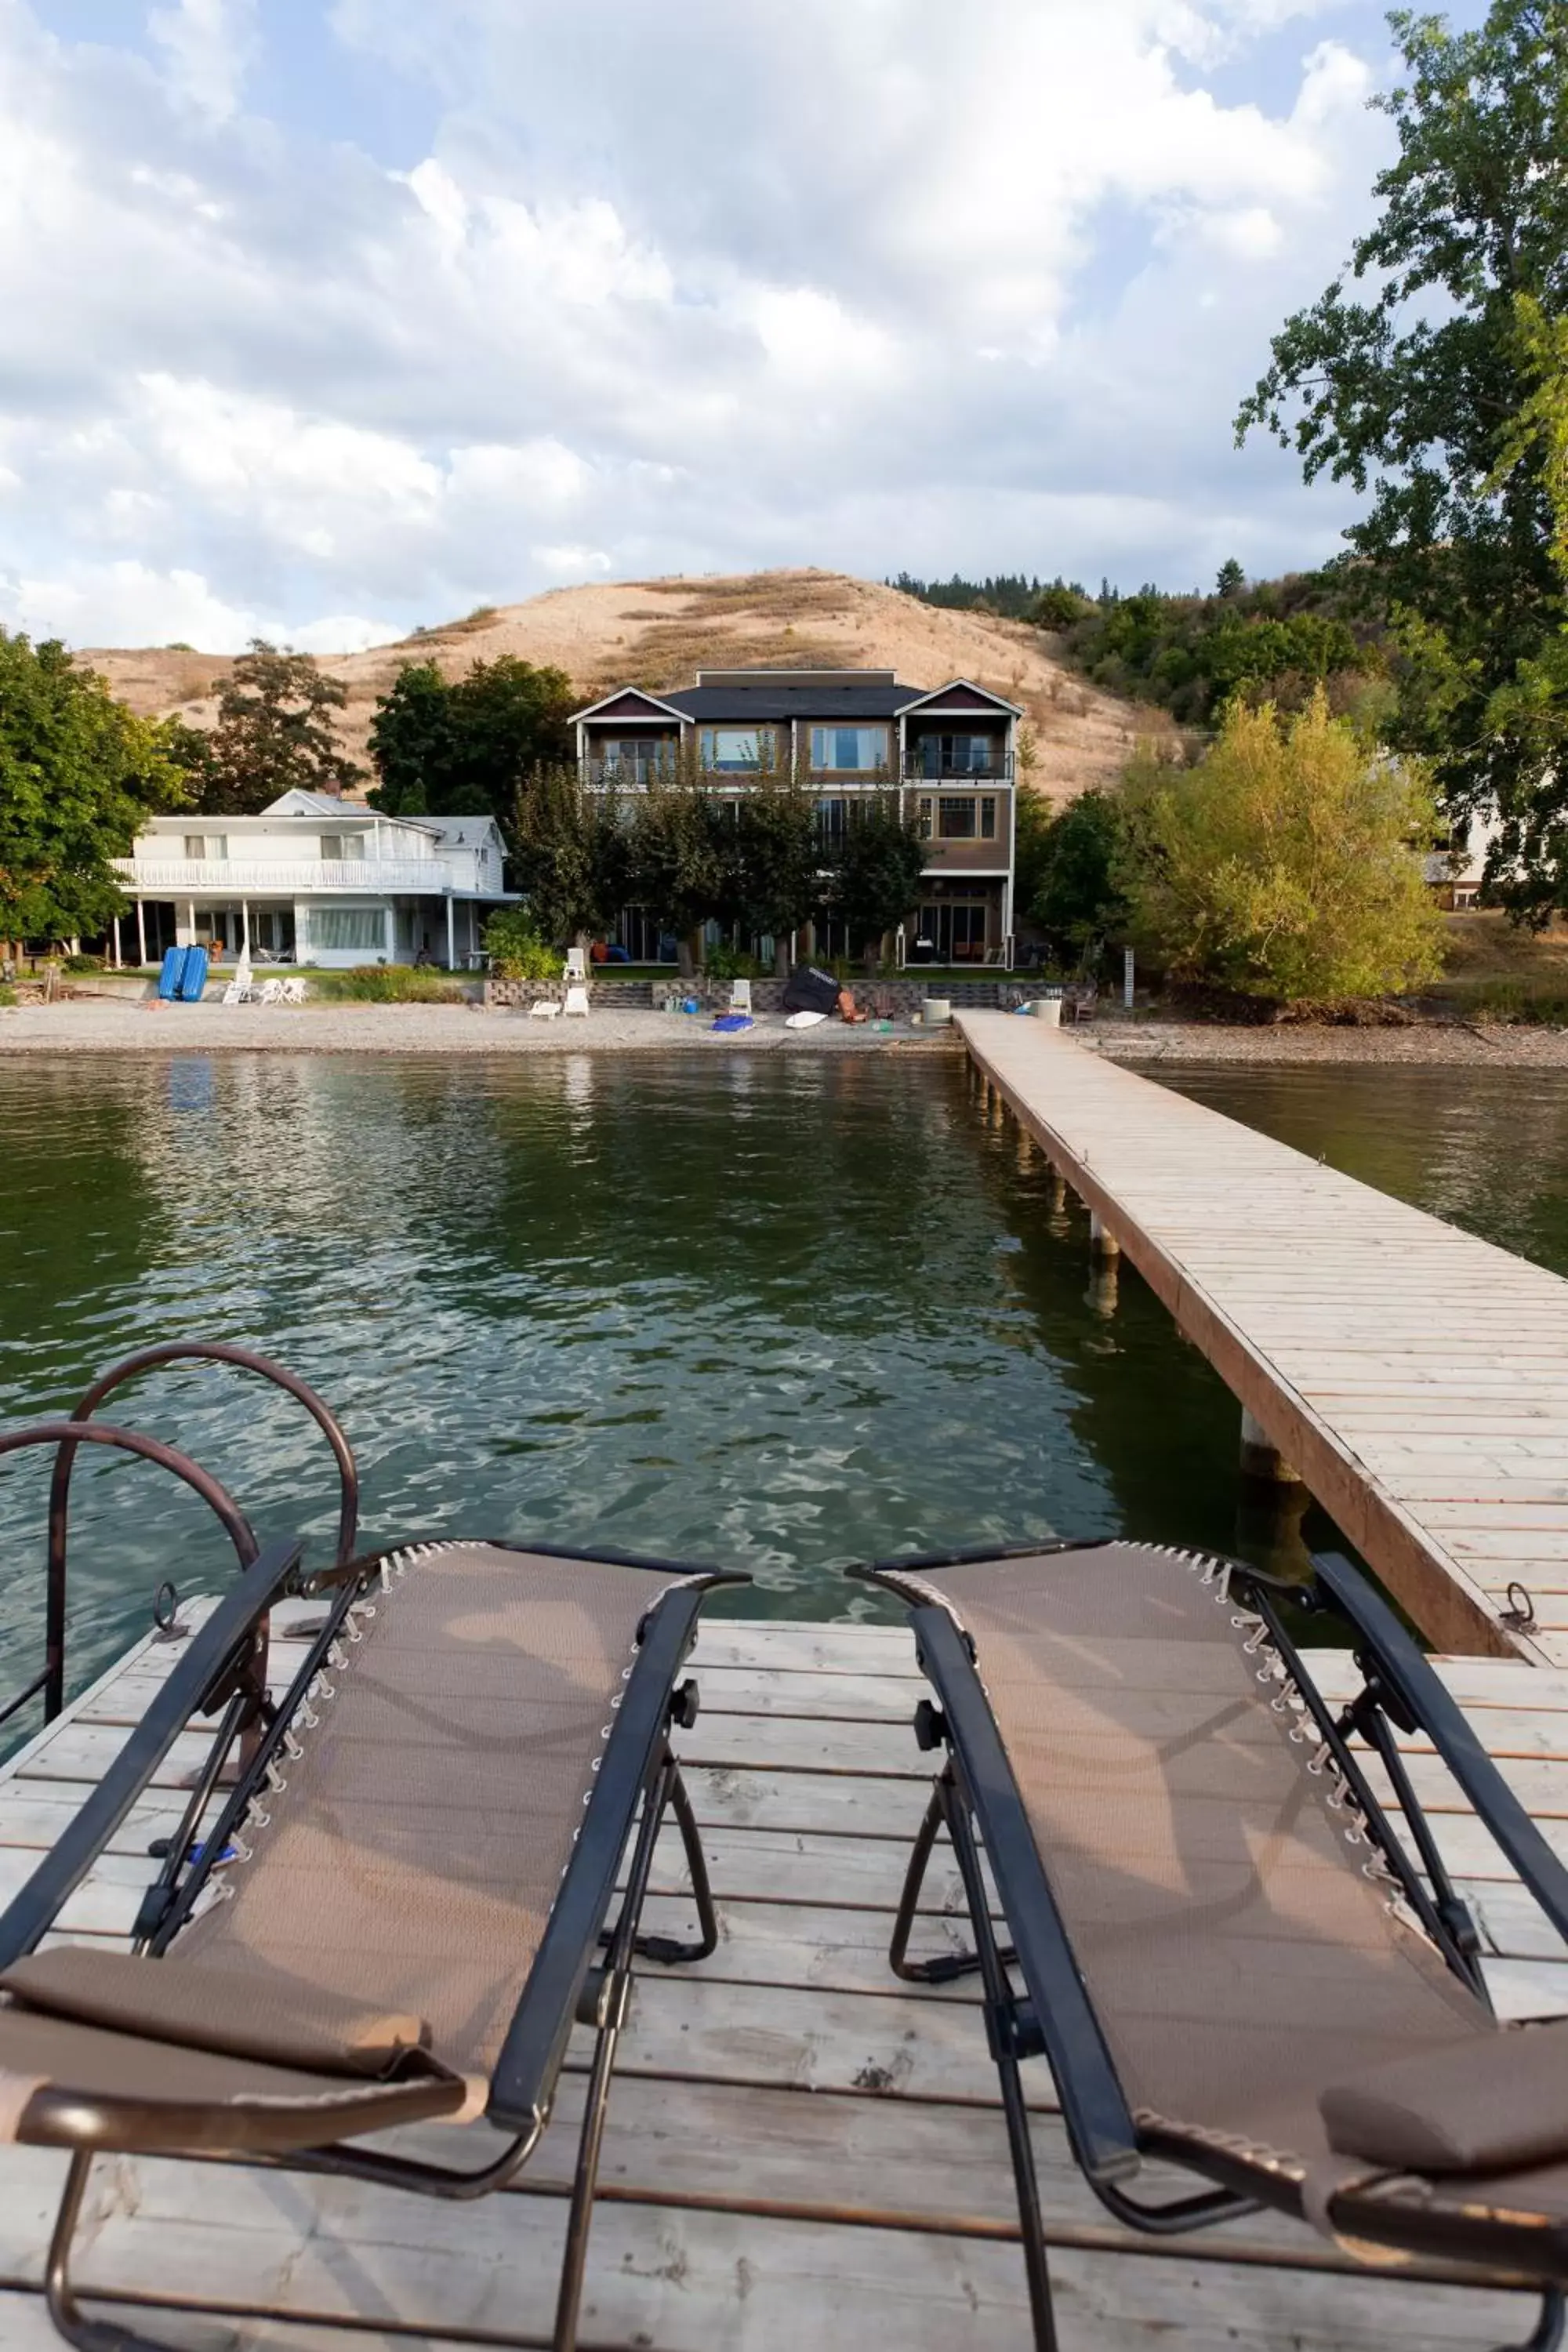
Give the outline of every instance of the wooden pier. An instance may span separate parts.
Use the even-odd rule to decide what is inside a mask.
[[[723,1940],[715,1958],[689,1970],[641,1972],[615,2090],[591,2252],[582,2343],[595,2352],[851,2352],[885,2341],[919,2352],[1018,2352],[1028,2341],[1023,2269],[1002,2121],[973,1988],[896,1988],[885,1963],[892,1909],[929,1780],[910,1724],[922,1684],[902,1627],[710,1621],[696,1654],[703,1712],[681,1741],[719,1895]],[[248,2352],[376,2352],[536,2346],[547,2340],[581,2072],[568,2074],[556,2130],[511,2189],[467,2207],[262,2169],[121,2158],[99,2162],[80,2270],[85,2289],[117,2289],[121,2315],[180,2343]],[[1070,2165],[1044,2066],[1034,2069],[1037,2147],[1065,2352],[1475,2352],[1528,2333],[1533,2300],[1443,2282],[1439,2272],[1364,2273],[1306,2228],[1264,2215],[1186,2241],[1128,2236],[1097,2206]],[[180,1653],[147,1641],[0,1771],[0,1901],[11,1895],[99,1777]],[[1435,1760],[1414,1754],[1412,1769],[1483,1929],[1498,2007],[1510,2016],[1568,2011],[1568,1954],[1538,1927]],[[1552,1838],[1568,1853],[1568,1676],[1517,1661],[1462,1659],[1442,1669]],[[0,2147],[0,2341],[8,2352],[56,2352],[38,2282],[62,2162],[49,2152]],[[146,1847],[178,1821],[177,1780],[207,1744],[189,1733],[61,1919],[69,1937],[123,1944],[151,1864]],[[924,1931],[934,1946],[961,1938],[956,1871],[929,1880]],[[688,1921],[678,1843],[670,1840],[650,1925]],[[271,1664],[279,1685],[300,1662],[284,1612]],[[205,2298],[228,2315],[217,2328],[183,2306]],[[1345,1662],[1323,1654],[1326,1689]]]
[[[1122,1252],[1436,1647],[1568,1665],[1568,1282],[1100,1056],[1033,1018],[966,1012],[957,1021],[982,1083],[1014,1115],[1092,1213],[1101,1242]],[[1532,1622],[1510,1622],[1513,1585],[1529,1595]]]

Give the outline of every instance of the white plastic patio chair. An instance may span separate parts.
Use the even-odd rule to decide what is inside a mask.
[[[738,978],[732,982],[730,1006],[730,1012],[751,1013],[752,1010],[752,984],[749,978]]]
[[[562,1009],[561,1004],[553,999],[540,998],[536,1000],[530,1008],[530,1018],[548,1020],[558,1017]]]
[[[564,1015],[587,1017],[590,1012],[590,1003],[586,985],[567,986],[562,1010]]]
[[[585,951],[581,946],[568,949],[565,955],[564,977],[567,982],[586,983],[587,974]]]

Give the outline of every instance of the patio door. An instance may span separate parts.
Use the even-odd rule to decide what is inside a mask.
[[[944,898],[925,904],[920,910],[919,935],[934,942],[933,962],[945,965],[984,961],[986,944],[986,902],[983,899],[965,901]]]

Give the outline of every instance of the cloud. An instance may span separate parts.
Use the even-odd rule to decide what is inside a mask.
[[[237,111],[246,74],[258,49],[255,0],[175,0],[174,5],[153,7],[147,23],[153,44],[165,54],[168,85],[179,100],[220,122]]]
[[[237,644],[260,625],[313,643],[329,628],[381,635],[568,579],[809,561],[868,571],[1027,568],[1191,581],[1234,549],[1254,571],[1321,556],[1349,511],[1340,491],[1304,492],[1288,456],[1230,449],[1230,418],[1285,314],[1327,282],[1358,226],[1388,129],[1363,109],[1383,54],[1372,0],[682,0],[655,12],[628,0],[337,0],[312,28],[310,118],[288,21],[245,0],[173,0],[150,11],[145,51],[52,38],[36,0],[0,0],[0,312],[8,323],[0,414],[0,613],[72,635]],[[382,109],[354,111],[354,91],[372,75],[419,97],[423,153],[382,153]]]

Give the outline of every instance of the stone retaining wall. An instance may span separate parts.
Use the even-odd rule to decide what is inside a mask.
[[[674,977],[655,982],[608,980],[595,971],[586,982],[590,1002],[609,1010],[662,1005],[669,995],[694,999],[705,1013],[729,1008],[732,984],[700,979],[683,984]],[[1047,992],[1044,984],[1004,980],[937,982],[933,991],[959,1009],[995,1009],[1031,1000]],[[933,987],[906,972],[895,981],[854,980],[850,983],[858,1004],[868,1010],[885,1004],[893,1017],[909,1018]],[[562,983],[488,979],[483,997],[487,1008],[528,1007],[540,999],[561,999]],[[752,1006],[755,1012],[781,1011],[784,982],[772,976],[751,982]]]

